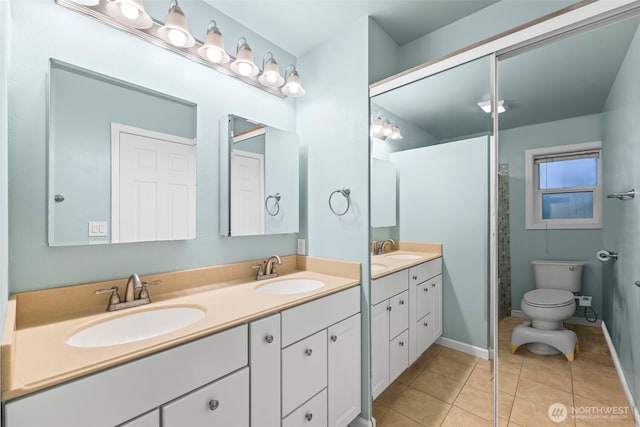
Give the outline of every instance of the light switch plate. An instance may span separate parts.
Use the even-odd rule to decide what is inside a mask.
[[[297,242],[297,254],[300,255],[305,255],[306,249],[306,243],[305,239],[298,239]]]
[[[101,237],[108,236],[108,223],[104,221],[92,221],[88,223],[88,237]]]

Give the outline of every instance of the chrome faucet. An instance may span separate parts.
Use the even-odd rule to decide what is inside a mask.
[[[282,265],[282,259],[277,255],[273,255],[266,260],[261,264],[253,265],[251,269],[257,269],[258,271],[256,276],[256,280],[262,280],[270,278],[277,277],[278,275],[277,269],[277,265]]]
[[[392,250],[393,249],[395,245],[395,241],[392,239],[387,239],[383,241],[380,247],[380,253],[385,253],[389,251],[385,250],[385,245],[389,242],[391,246],[390,250]]]
[[[375,255],[379,255],[388,252],[388,250],[385,250],[385,246],[388,242],[391,246],[391,247],[390,251],[395,245],[395,241],[392,239],[387,239],[381,242],[377,241],[372,241],[371,248],[372,254]]]
[[[118,293],[119,289],[116,285],[108,289],[99,289],[95,291],[95,294],[101,294],[111,292],[109,303],[107,307],[107,311],[115,311],[123,309],[147,304],[151,302],[147,288],[148,285],[155,285],[161,283],[161,280],[157,280],[150,282],[142,281],[138,275],[134,273],[127,280],[125,291],[125,301],[122,302]],[[135,293],[136,289],[140,289],[140,291],[136,299]]]

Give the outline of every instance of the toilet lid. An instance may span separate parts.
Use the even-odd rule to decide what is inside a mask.
[[[572,304],[575,298],[574,294],[567,290],[545,289],[538,289],[527,292],[523,298],[530,306],[545,307],[557,307],[566,306]]]

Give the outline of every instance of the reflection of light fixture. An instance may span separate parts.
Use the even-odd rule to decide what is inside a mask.
[[[126,25],[136,28],[145,29],[152,27],[153,23],[151,17],[146,12],[143,4],[143,0],[112,0],[106,4],[107,13],[119,22]]]
[[[481,101],[476,104],[486,113],[490,113],[491,111],[491,103],[490,99],[485,101]],[[505,100],[499,100],[498,103],[498,112],[499,114],[505,112],[508,107],[507,103],[506,105],[504,101]]]
[[[72,0],[74,3],[86,6],[95,6],[99,4],[99,0]]]
[[[285,73],[286,77],[286,82],[281,90],[284,95],[292,97],[299,97],[304,95],[305,91],[301,84],[301,81],[298,73],[294,65],[289,65],[287,68]]]
[[[257,75],[259,71],[253,60],[253,53],[245,38],[241,37],[238,41],[237,46],[237,53],[236,58],[230,65],[232,71],[241,76],[248,77],[252,77]]]
[[[371,135],[379,139],[384,140],[398,140],[403,138],[398,124],[392,123],[388,120],[384,119],[381,113],[379,113],[371,120]]]
[[[177,0],[171,0],[170,7],[163,26],[158,29],[158,35],[166,42],[176,47],[187,48],[195,45],[195,41],[189,31],[186,17],[183,11],[178,5]]]
[[[208,25],[207,30],[207,34],[203,45],[197,49],[199,55],[211,62],[216,63],[227,63],[230,59],[228,54],[225,51],[223,39],[221,33],[216,24],[215,20],[211,20]]]
[[[263,58],[263,70],[261,74],[258,79],[260,83],[266,86],[276,88],[282,86],[284,83],[284,78],[280,74],[278,65],[271,52],[267,52]]]

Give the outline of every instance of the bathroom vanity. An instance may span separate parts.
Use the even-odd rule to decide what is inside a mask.
[[[394,380],[442,335],[442,265],[441,250],[437,249],[433,252],[409,251],[396,251],[372,257],[372,265],[385,266],[372,273],[371,296],[371,318],[372,392],[374,398],[384,391]]]
[[[40,323],[25,305],[39,301],[43,293],[60,291],[38,291],[39,295],[12,297],[10,309],[17,316],[3,336],[3,381],[4,427],[30,427],[44,425],[72,427],[100,426],[159,427],[219,425],[227,427],[310,426],[344,427],[360,414],[361,394],[361,335],[359,265],[339,261],[333,269],[330,261],[305,259],[287,256],[279,278],[261,281],[240,279],[173,292],[160,293],[161,285],[151,290],[152,304],[115,313],[81,313]],[[192,325],[154,338],[104,347],[73,348],[66,344],[66,339],[79,329],[113,316],[123,316],[129,311],[154,309],[154,307],[197,306],[205,309],[206,315]],[[294,294],[262,294],[258,289],[271,282],[317,280],[325,285],[318,289]],[[93,299],[92,290],[101,283],[67,288],[72,293],[84,291]],[[199,271],[190,271],[190,277],[212,277],[212,271]],[[242,263],[229,268],[248,272],[250,263]],[[221,267],[212,267],[217,276],[232,275]],[[179,280],[169,275],[165,279],[170,290]]]

